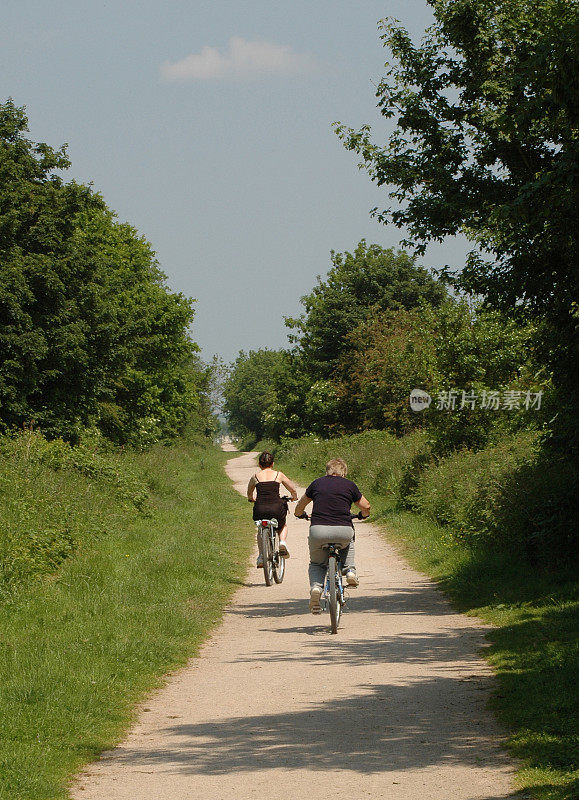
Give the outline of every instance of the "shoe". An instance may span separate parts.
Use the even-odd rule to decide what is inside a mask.
[[[280,542],[279,545],[279,555],[286,559],[290,557],[290,555],[289,551],[285,542]]]
[[[354,569],[351,568],[347,570],[345,577],[346,577],[346,582],[349,587],[359,587],[359,581],[357,577],[356,572]]]
[[[322,593],[322,589],[318,586],[314,586],[311,590],[310,594],[309,607],[312,614],[321,614],[320,598]]]
[[[264,567],[263,555],[259,555],[257,559],[256,568],[260,569]]]

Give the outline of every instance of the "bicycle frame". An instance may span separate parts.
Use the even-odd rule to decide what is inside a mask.
[[[285,561],[279,552],[279,544],[277,536],[278,522],[276,518],[270,519],[263,519],[255,521],[258,533],[259,550],[263,559],[264,577],[267,586],[282,582],[285,570]]]
[[[338,590],[338,597],[343,607],[346,604],[347,600],[344,590],[342,575],[342,563],[339,554],[339,549],[335,544],[330,544],[328,547],[329,551],[328,560],[333,557],[335,561],[336,586]],[[319,602],[327,602],[329,597],[330,587],[330,579],[329,568],[327,568],[324,584],[324,589]]]
[[[324,610],[328,609],[330,614],[331,630],[333,634],[337,634],[340,619],[347,600],[344,590],[342,575],[342,564],[340,556],[340,547],[334,543],[328,544],[328,566],[324,582],[324,589],[320,600],[324,606]]]

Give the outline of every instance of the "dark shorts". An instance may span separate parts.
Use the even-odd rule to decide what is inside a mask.
[[[253,509],[253,519],[255,520],[276,518],[278,522],[278,530],[280,530],[286,525],[287,509],[287,504],[284,502],[274,505],[262,505],[255,502]]]

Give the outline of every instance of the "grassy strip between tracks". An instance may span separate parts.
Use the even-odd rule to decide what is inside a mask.
[[[367,491],[360,478],[360,486],[372,502],[372,517],[412,565],[436,580],[458,610],[478,617],[493,626],[487,635],[491,645],[484,653],[496,672],[497,686],[492,701],[493,710],[510,733],[508,742],[509,752],[518,759],[517,784],[523,795],[538,800],[576,800],[579,796],[577,679],[578,667],[577,613],[579,608],[576,576],[561,571],[548,573],[534,568],[508,553],[475,551],[453,539],[450,530],[416,514],[398,511],[391,499]],[[292,461],[290,453],[275,464],[304,486],[315,476],[302,467],[302,456]],[[347,448],[340,448],[338,439],[335,453],[348,459]]]
[[[252,526],[248,524],[247,509],[222,469],[229,456],[213,448],[185,444],[134,457],[133,464],[145,476],[152,493],[152,517],[135,516],[119,529],[86,545],[67,560],[55,575],[36,581],[0,604],[0,800],[55,800],[68,797],[67,786],[79,768],[115,744],[132,721],[136,703],[162,682],[162,676],[186,662],[197,650],[214,624],[220,619],[223,607],[243,578],[252,544]]]

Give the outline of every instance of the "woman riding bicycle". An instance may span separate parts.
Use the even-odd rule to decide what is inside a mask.
[[[275,518],[278,522],[279,540],[279,554],[285,558],[290,557],[286,542],[287,533],[288,531],[286,522],[287,510],[287,501],[280,497],[280,485],[282,485],[290,492],[292,500],[297,500],[297,492],[294,483],[282,473],[273,469],[274,457],[270,452],[264,451],[259,456],[258,461],[260,469],[251,478],[248,484],[247,491],[248,502],[254,502],[253,515],[254,520]],[[257,562],[257,568],[263,568],[263,558],[260,552]]]
[[[328,559],[327,544],[334,543],[341,547],[340,557],[345,574],[347,586],[357,587],[359,582],[356,574],[354,544],[354,531],[350,511],[352,502],[360,508],[363,518],[369,515],[370,504],[353,481],[347,480],[347,464],[342,458],[333,458],[326,464],[326,475],[313,481],[297,504],[294,512],[296,517],[302,516],[309,503],[313,501],[313,507],[308,541],[310,556],[309,572],[310,590],[309,606],[312,613],[317,614],[321,612],[320,602]]]

